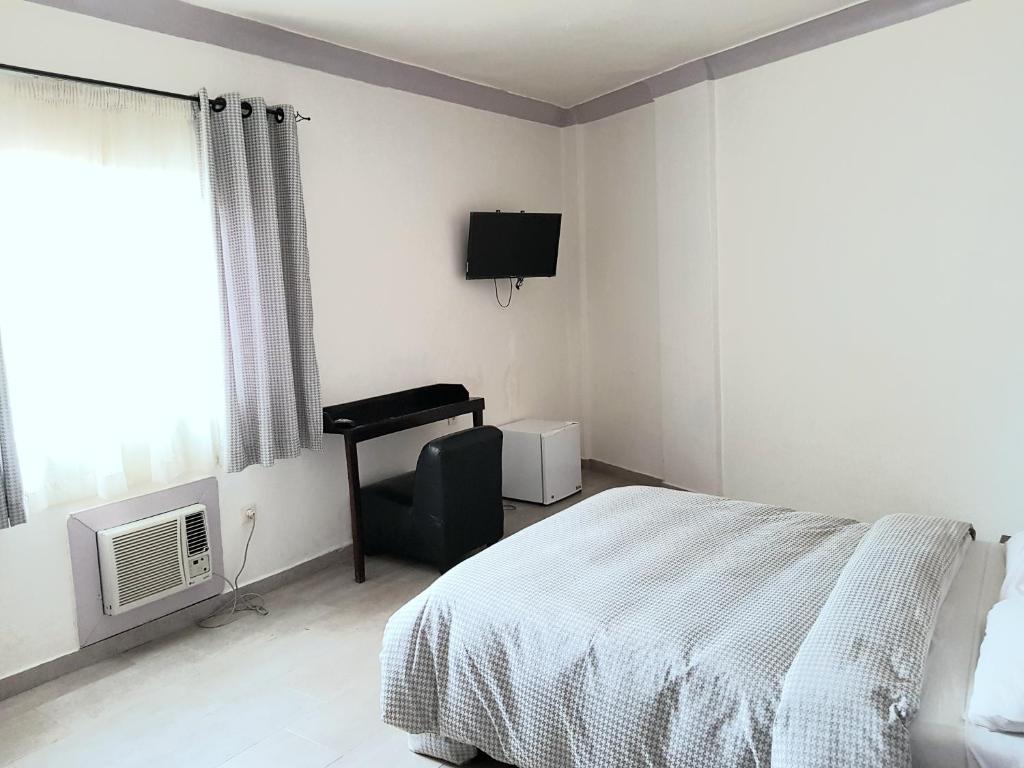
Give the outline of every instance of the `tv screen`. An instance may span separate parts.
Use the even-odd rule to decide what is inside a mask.
[[[467,279],[550,277],[555,275],[560,231],[561,213],[528,213],[472,212],[470,218],[466,275]]]

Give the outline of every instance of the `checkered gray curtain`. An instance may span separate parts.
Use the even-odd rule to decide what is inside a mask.
[[[0,530],[26,522],[23,494],[14,439],[10,406],[6,382],[2,345],[0,343]]]
[[[302,448],[322,449],[322,416],[318,367],[314,347],[306,224],[293,106],[281,106],[280,117],[267,113],[263,98],[246,98],[252,113],[244,118],[239,94],[227,94],[222,101],[209,100],[203,90],[196,111],[198,140],[213,211],[219,268],[226,362],[227,438],[225,452],[227,471],[234,472],[253,464],[272,465],[276,459],[297,456]]]

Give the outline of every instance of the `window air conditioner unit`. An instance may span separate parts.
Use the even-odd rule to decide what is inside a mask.
[[[201,504],[194,504],[97,532],[104,614],[118,615],[209,580],[212,576],[206,506]]]

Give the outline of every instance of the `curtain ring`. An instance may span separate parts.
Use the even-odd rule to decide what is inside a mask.
[[[241,107],[242,117],[247,118],[251,116],[252,112],[252,105],[246,101],[241,101]]]
[[[223,96],[219,96],[214,99],[210,101],[210,107],[213,112],[218,113],[222,111],[226,108],[226,100]]]
[[[275,118],[277,123],[280,124],[284,122],[285,118],[285,113],[283,107],[278,106],[274,111]]]

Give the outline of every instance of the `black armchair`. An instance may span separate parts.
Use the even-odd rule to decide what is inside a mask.
[[[419,455],[416,471],[375,483],[362,489],[361,500],[365,550],[367,554],[391,553],[434,564],[443,574],[474,549],[494,544],[503,537],[502,466],[502,431],[492,426],[481,426],[447,435],[428,442]]]

